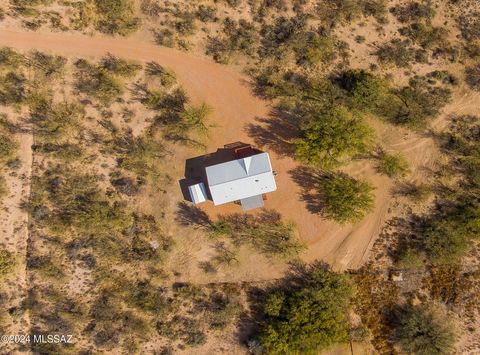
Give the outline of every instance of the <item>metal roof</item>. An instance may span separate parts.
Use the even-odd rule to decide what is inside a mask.
[[[254,196],[260,195],[277,190],[268,153],[261,153],[252,156],[206,167],[206,173],[209,187],[213,202],[217,205],[239,200]]]
[[[206,201],[207,199],[207,193],[205,187],[203,183],[197,183],[199,184],[192,185],[188,187],[191,199],[193,204],[195,205]]]

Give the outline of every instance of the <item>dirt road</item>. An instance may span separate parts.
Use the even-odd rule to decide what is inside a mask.
[[[270,110],[269,104],[255,97],[251,92],[245,76],[228,67],[219,65],[205,58],[198,57],[172,49],[160,47],[152,44],[130,39],[98,36],[90,37],[77,34],[30,32],[18,30],[4,29],[0,28],[0,46],[7,46],[21,50],[29,50],[33,49],[67,55],[87,57],[98,57],[107,53],[144,62],[155,61],[175,71],[181,83],[195,102],[205,101],[215,108],[213,120],[216,126],[213,130],[208,148],[213,151],[225,144],[237,141],[252,142],[251,132],[247,128],[249,124],[257,124],[259,119],[266,118]],[[329,262],[337,269],[356,268],[360,266],[373,239],[378,233],[389,203],[391,181],[374,173],[372,169],[364,164],[351,168],[349,172],[367,179],[376,186],[376,206],[374,211],[357,225],[342,227],[322,219],[308,210],[305,203],[299,197],[301,190],[293,180],[291,172],[297,165],[291,158],[279,156],[270,150],[273,167],[278,173],[278,191],[269,195],[266,207],[275,209],[297,224],[301,238],[308,246],[303,258],[308,261],[322,259]],[[238,206],[232,205],[214,209],[208,205],[204,208],[211,214],[239,211]]]

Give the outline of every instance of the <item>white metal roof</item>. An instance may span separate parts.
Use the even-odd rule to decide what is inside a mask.
[[[210,191],[214,204],[218,205],[255,196],[274,191],[276,190],[276,185],[269,157],[267,153],[261,153],[252,156],[215,165],[206,167],[206,173]]]
[[[191,199],[194,205],[204,202],[207,200],[207,193],[205,187],[203,183],[197,183],[199,184],[192,185],[188,187]]]

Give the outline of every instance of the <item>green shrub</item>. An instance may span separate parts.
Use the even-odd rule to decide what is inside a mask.
[[[370,111],[374,109],[378,103],[378,101],[384,98],[388,91],[388,84],[385,80],[374,75],[364,70],[348,70],[340,74],[338,80],[340,85],[346,92],[351,101],[351,107],[364,111]]]
[[[32,105],[30,112],[30,121],[36,126],[36,132],[43,142],[58,143],[65,143],[75,138],[78,139],[83,126],[85,114],[84,108],[79,103],[73,102],[67,102],[55,103],[44,100]],[[64,149],[74,148],[65,144]],[[59,145],[57,148],[61,148]]]
[[[98,15],[98,19],[96,22],[96,28],[100,31],[109,34],[114,34],[127,35],[137,30],[140,25],[140,19],[134,16],[134,3],[130,0],[95,0],[95,4]]]
[[[99,100],[102,104],[107,105],[111,103],[116,98],[123,94],[123,87],[120,81],[109,71],[101,67],[96,66],[84,60],[78,60],[76,63],[77,72],[75,86],[78,91],[91,96]]]
[[[432,305],[420,305],[416,306],[406,307],[398,317],[399,324],[396,329],[395,335],[403,351],[412,354],[423,354],[427,355],[440,354],[450,354],[453,352],[455,340],[455,331],[452,326],[452,322],[444,310],[440,306]]]
[[[429,49],[435,46],[446,46],[446,38],[448,35],[448,30],[442,27],[435,27],[421,23],[414,23],[409,26],[399,30],[401,34],[409,37],[413,42],[417,43],[424,48]]]
[[[381,151],[378,165],[377,167],[378,171],[390,177],[400,177],[405,176],[408,171],[408,163],[402,155],[398,154],[389,154]]]
[[[417,249],[408,248],[401,254],[396,262],[396,267],[403,268],[409,270],[417,270],[424,266],[424,257]]]
[[[324,206],[323,213],[327,218],[330,218],[340,223],[357,222],[362,219],[365,215],[373,209],[374,203],[372,192],[374,188],[367,182],[357,180],[342,174],[336,174],[327,176],[321,179],[319,189],[321,202]]]
[[[25,64],[26,64],[26,58],[22,55],[7,47],[3,47],[1,48],[0,49],[0,67],[2,67],[12,69],[17,69]]]
[[[346,275],[334,273],[322,267],[312,267],[304,277],[304,284],[297,288],[289,289],[281,289],[268,295],[263,306],[265,318],[261,325],[259,338],[262,346],[268,354],[294,354],[298,353],[309,354],[318,353],[332,344],[346,342],[349,337],[348,331],[349,327],[346,314],[348,310],[350,299],[353,293],[351,285]]]
[[[341,106],[337,106],[330,109],[313,112],[309,112],[308,116],[304,117],[301,126],[301,133],[302,137],[296,142],[296,155],[298,159],[312,166],[327,170],[335,168],[349,161],[356,156],[368,152],[370,148],[373,135],[372,131],[363,121],[361,117],[356,117],[347,109]]]
[[[116,75],[123,77],[130,78],[136,75],[136,74],[142,67],[141,65],[135,62],[119,58],[109,54],[107,56],[103,57],[100,63],[99,67],[104,69]]]
[[[0,75],[0,103],[4,105],[17,105],[22,103],[25,101],[27,93],[27,86],[26,88],[27,81],[26,77],[22,74],[18,74],[13,72],[10,72],[3,76]]]
[[[393,123],[407,126],[414,128],[424,127],[429,119],[432,119],[437,116],[442,108],[450,101],[451,95],[451,89],[440,87],[431,87],[422,82],[411,81],[409,86],[398,89],[391,90],[391,95],[386,96],[378,105],[377,113]]]
[[[5,250],[0,250],[0,278],[2,278],[6,276],[11,272],[14,267],[16,263],[15,257],[12,254]]]
[[[3,166],[1,165],[5,163],[9,160],[13,159],[19,147],[19,145],[16,141],[4,134],[0,133],[0,168]]]
[[[407,40],[401,40],[397,38],[393,39],[389,42],[382,44],[375,53],[381,63],[388,64],[392,64],[398,67],[403,68],[410,66],[410,63],[414,61],[415,57],[415,52],[410,46],[410,42]]]
[[[34,51],[30,57],[30,65],[41,70],[43,74],[47,77],[57,77],[61,75],[68,60],[65,57],[52,55],[47,54],[36,51]]]
[[[31,203],[29,207],[32,215],[37,208],[42,207],[45,199],[51,206],[51,210],[42,222],[53,232],[62,234],[72,229],[80,233],[93,233],[97,236],[123,230],[132,223],[132,217],[117,203],[109,201],[100,190],[97,184],[97,177],[86,174],[75,174],[66,167],[61,168],[57,167],[44,173],[34,181],[34,190]]]

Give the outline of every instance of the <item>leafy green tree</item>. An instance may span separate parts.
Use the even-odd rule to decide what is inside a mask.
[[[309,270],[308,275],[304,276],[303,285],[297,288],[280,290],[268,295],[264,305],[265,320],[262,325],[259,338],[262,346],[268,354],[316,354],[321,350],[333,344],[347,341],[349,336],[348,329],[348,321],[346,316],[353,290],[346,274],[339,274],[332,272],[321,266],[315,266]]]
[[[370,148],[373,135],[372,131],[363,121],[360,117],[356,117],[346,108],[342,106],[338,106],[326,110],[312,111],[307,114],[301,125],[302,136],[296,143],[296,156],[302,161],[311,166],[328,170],[336,168],[347,162],[354,157],[360,154],[366,153]]]
[[[353,107],[360,110],[369,111],[373,109],[381,98],[382,98],[388,93],[388,84],[385,80],[370,73],[364,70],[347,70],[340,75],[339,80],[340,86],[347,91],[347,94],[351,101]]]
[[[372,192],[374,188],[368,183],[364,181],[360,181],[343,174],[325,176],[321,180],[319,190],[321,198],[321,202],[324,206],[323,211],[324,215],[340,223],[356,222],[362,219],[364,215],[373,209],[374,203]]]
[[[480,239],[480,205],[476,202],[467,196],[463,201],[453,208],[449,212],[438,216],[434,216],[427,226],[423,235],[425,247],[430,258],[434,264],[449,264],[457,262],[465,253],[469,249],[471,241]]]
[[[455,331],[452,327],[452,323],[445,311],[438,306],[434,305],[417,305],[419,306],[408,307],[398,316],[399,320],[399,324],[396,328],[395,336],[401,346],[403,351],[410,354],[433,355],[452,354],[455,340]]]

